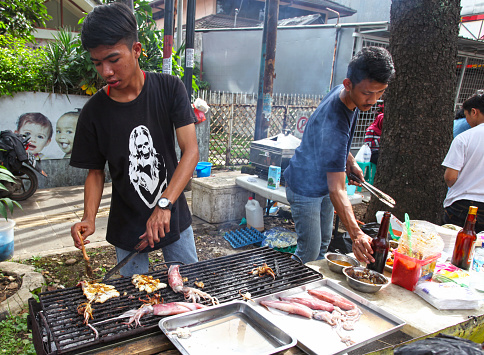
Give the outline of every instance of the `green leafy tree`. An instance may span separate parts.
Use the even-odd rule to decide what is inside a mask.
[[[48,43],[48,44],[45,48],[45,52],[47,61],[46,66],[46,72],[49,86],[56,93],[68,93],[70,88],[73,88],[77,82],[76,78],[77,72],[72,64],[76,62],[76,43],[77,39],[73,34],[67,30],[61,29],[57,35],[54,35],[54,41]]]
[[[33,39],[31,34],[35,26],[41,27],[45,27],[45,21],[50,20],[52,16],[48,16],[47,9],[44,4],[46,0],[0,0],[0,34],[10,34],[19,37]]]

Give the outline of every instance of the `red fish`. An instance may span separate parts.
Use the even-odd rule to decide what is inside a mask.
[[[260,303],[262,306],[274,308],[288,313],[300,315],[308,318],[312,318],[313,311],[309,307],[303,306],[305,305],[290,302],[278,301],[273,301],[267,300],[269,301],[261,301]]]
[[[356,308],[356,305],[347,299],[333,293],[321,290],[308,290],[308,293],[313,296],[323,301],[328,302],[344,310],[350,310]]]
[[[289,302],[294,302],[308,307],[314,310],[320,310],[324,311],[331,312],[335,309],[334,308],[333,304],[314,298],[291,297],[280,297],[281,302],[282,301]]]

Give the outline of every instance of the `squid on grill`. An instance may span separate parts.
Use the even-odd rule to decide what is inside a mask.
[[[218,299],[203,291],[194,288],[188,287],[183,285],[183,281],[181,275],[179,271],[179,265],[171,265],[168,271],[168,282],[170,286],[175,293],[183,293],[186,301],[191,300],[193,303],[198,302],[202,299],[209,299],[213,305],[219,304]]]

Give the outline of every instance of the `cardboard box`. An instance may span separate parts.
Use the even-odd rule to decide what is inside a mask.
[[[281,168],[282,167],[270,165],[268,172],[268,183],[267,187],[271,189],[275,189],[279,188],[280,184],[281,174]]]

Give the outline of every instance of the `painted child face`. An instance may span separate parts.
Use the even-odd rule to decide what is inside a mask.
[[[70,156],[72,149],[78,117],[79,116],[72,114],[67,114],[60,117],[57,122],[56,127],[56,134],[55,139],[60,148],[66,155],[66,157]]]
[[[19,134],[24,135],[30,138],[29,152],[33,154],[38,154],[50,143],[51,139],[48,138],[49,134],[49,128],[36,123],[26,122],[21,127],[18,132]]]

